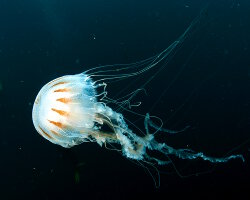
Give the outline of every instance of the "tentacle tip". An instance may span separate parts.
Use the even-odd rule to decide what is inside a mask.
[[[245,159],[243,155],[238,155],[239,157],[242,161],[243,162],[245,162]]]
[[[245,159],[243,155],[241,154],[237,154],[239,155],[233,155],[228,158],[231,159],[237,159],[238,158],[242,160],[242,162],[245,162]]]

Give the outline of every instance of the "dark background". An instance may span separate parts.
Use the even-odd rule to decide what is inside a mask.
[[[0,156],[0,195],[0,199],[130,199],[138,198],[171,199],[194,197],[205,199],[222,199],[234,196],[242,200],[244,194],[249,198],[250,182],[249,162],[250,102],[249,88],[250,84],[250,4],[248,0],[203,1],[169,0],[126,0],[122,1],[112,0],[21,0],[0,0]],[[80,73],[92,67],[107,64],[135,62],[147,58],[160,52],[166,48],[185,31],[192,21],[202,10],[203,16],[196,28],[184,42],[182,46],[161,73],[146,86],[147,94],[141,93],[137,98],[143,102],[142,106],[133,110],[143,114],[149,112],[162,118],[166,128],[179,129],[191,125],[186,132],[161,138],[168,144],[177,148],[189,147],[197,151],[202,151],[208,155],[220,157],[231,154],[243,154],[247,161],[233,160],[224,164],[212,164],[200,160],[194,161],[184,161],[173,158],[176,168],[182,175],[181,177],[172,166],[161,167],[161,188],[156,188],[153,180],[147,172],[116,152],[107,150],[94,143],[85,143],[70,149],[64,149],[45,140],[34,129],[31,116],[33,102],[40,88],[49,81],[62,75]],[[122,81],[118,87],[109,85],[108,89],[111,96],[127,85]],[[127,114],[128,120],[137,120],[136,116]],[[142,81],[150,77],[150,74],[144,74]],[[133,85],[130,90],[134,90],[139,86]],[[143,129],[143,122],[139,127]]]

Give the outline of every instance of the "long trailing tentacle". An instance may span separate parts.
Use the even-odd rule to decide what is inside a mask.
[[[209,161],[213,163],[217,163],[226,162],[232,159],[240,159],[244,162],[245,160],[242,154],[232,155],[228,156],[219,158],[215,157],[212,157],[204,155],[204,153],[200,152],[196,152],[190,149],[173,149],[175,148],[169,146],[165,143],[158,143],[152,136],[151,139],[147,141],[147,148],[151,150],[156,150],[162,153],[167,156],[170,155],[174,155],[179,158],[184,159],[196,159],[200,158],[204,160]],[[154,124],[150,119],[150,117],[148,113],[145,118],[145,128],[148,134],[150,134],[149,131],[149,126],[155,129],[157,129],[157,133],[159,131],[168,132],[168,129],[165,129]],[[160,160],[155,160],[161,165],[165,164],[165,162]]]

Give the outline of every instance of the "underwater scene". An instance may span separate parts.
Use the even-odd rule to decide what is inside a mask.
[[[250,20],[250,2],[246,0],[199,1],[189,0],[90,0],[16,0],[12,1],[0,0],[0,135],[1,175],[0,200],[25,199],[127,199],[226,199],[231,198],[250,199]]]

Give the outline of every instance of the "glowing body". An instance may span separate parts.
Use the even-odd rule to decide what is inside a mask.
[[[144,156],[146,147],[149,143],[150,137],[141,138],[132,133],[132,132],[127,126],[121,114],[114,111],[103,103],[101,102],[97,102],[95,89],[96,87],[88,75],[82,74],[70,75],[61,77],[54,80],[45,85],[38,94],[34,104],[32,117],[35,128],[43,137],[55,144],[68,148],[83,142],[94,141],[101,145],[107,142],[111,143],[113,142],[121,144],[124,153],[127,157],[135,159],[142,160]],[[108,125],[114,132],[102,132],[101,128],[104,124]]]
[[[155,161],[160,165],[170,163],[148,155],[145,149],[152,150],[156,150],[166,155],[172,154],[183,159],[191,159],[200,158],[214,162],[225,162],[230,159],[235,158],[244,158],[240,155],[234,155],[224,158],[216,158],[205,156],[201,153],[196,153],[188,149],[175,149],[164,143],[159,143],[154,139],[154,135],[149,133],[149,125],[159,131],[164,131],[152,123],[148,114],[145,117],[145,127],[146,133],[144,137],[137,136],[127,125],[121,113],[115,112],[103,102],[97,102],[96,88],[104,86],[101,84],[96,85],[92,81],[90,77],[83,73],[81,74],[64,76],[56,79],[45,85],[38,94],[33,107],[33,122],[36,129],[43,137],[55,144],[68,148],[84,142],[97,142],[101,147],[103,143],[120,143],[123,154],[129,158],[142,161]],[[101,131],[104,124],[109,126],[112,131],[108,132]]]
[[[149,114],[144,115],[144,128],[145,126],[144,136],[137,135],[127,124],[128,120],[124,119],[123,115],[105,104],[111,102],[117,105],[122,110],[127,109],[123,107],[123,104],[117,100],[110,99],[107,95],[106,88],[108,81],[120,80],[139,75],[144,73],[152,68],[157,67],[157,71],[141,86],[137,88],[142,89],[167,65],[169,60],[174,54],[176,50],[186,38],[190,30],[198,20],[195,20],[179,38],[175,41],[166,49],[160,53],[148,59],[134,63],[125,65],[110,65],[93,68],[85,72],[80,74],[64,76],[56,79],[48,83],[41,89],[36,98],[33,108],[33,122],[36,129],[42,136],[53,143],[69,148],[84,142],[96,142],[100,145],[107,144],[118,144],[124,156],[130,159],[151,163],[155,162],[159,165],[169,164],[171,161],[167,155],[174,155],[182,159],[194,159],[199,158],[213,162],[225,162],[231,159],[238,158],[244,160],[243,155],[232,155],[227,157],[217,158],[206,156],[200,152],[197,153],[189,149],[175,149],[169,146],[165,143],[160,143],[156,141],[154,136],[163,132],[174,133],[179,132],[169,130],[155,124],[151,120]],[[164,155],[165,160],[147,154],[149,150],[157,151]],[[133,98],[134,92],[124,97]],[[97,88],[103,89],[103,93],[97,93]],[[111,131],[105,131],[104,126],[108,126]],[[152,129],[156,131],[150,133]]]

